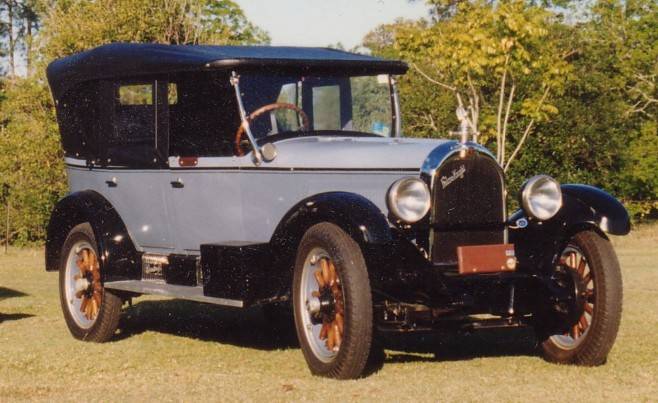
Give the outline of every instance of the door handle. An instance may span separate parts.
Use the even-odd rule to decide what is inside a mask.
[[[116,177],[112,177],[110,180],[106,180],[105,182],[108,187],[117,187],[118,183],[118,182]]]
[[[184,186],[184,184],[181,178],[177,178],[176,180],[170,182],[171,186],[174,188],[183,188]]]

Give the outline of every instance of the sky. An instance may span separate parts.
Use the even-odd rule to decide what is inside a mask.
[[[416,19],[427,15],[427,8],[422,0],[411,2],[407,0],[235,0],[245,12],[246,16],[254,23],[269,33],[272,45],[321,46],[335,45],[340,42],[348,49],[358,45],[368,32],[380,24],[392,22],[399,17]]]

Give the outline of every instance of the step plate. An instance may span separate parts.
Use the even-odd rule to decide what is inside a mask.
[[[104,287],[110,289],[133,292],[142,294],[157,295],[200,302],[218,305],[228,306],[240,308],[244,308],[244,302],[240,300],[236,300],[204,296],[203,291],[203,287],[173,285],[169,284],[135,280],[105,282]]]

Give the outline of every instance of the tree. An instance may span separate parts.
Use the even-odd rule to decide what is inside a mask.
[[[454,96],[456,104],[468,110],[468,124],[474,133],[480,133],[484,142],[495,141],[498,162],[507,170],[521,149],[537,123],[546,120],[558,111],[550,101],[551,97],[561,92],[571,69],[566,59],[571,52],[561,47],[549,34],[553,14],[546,10],[519,0],[495,2],[478,0],[447,3],[436,15],[435,23],[403,24],[396,33],[395,45],[401,56],[411,61],[412,68],[426,80]],[[520,132],[512,137],[514,147],[510,147],[508,135],[512,122],[523,122]],[[433,0],[430,4],[444,6],[445,2]]]
[[[37,28],[39,23],[36,11],[37,4],[37,0],[0,0],[0,38],[2,41],[2,56],[7,57],[7,62],[10,76],[15,76],[17,73],[17,68],[21,63],[21,56],[25,59],[26,72],[29,74],[33,39],[33,33]]]

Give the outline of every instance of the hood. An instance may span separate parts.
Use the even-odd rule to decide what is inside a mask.
[[[450,141],[437,139],[390,138],[352,137],[312,136],[294,138],[276,142],[277,156],[272,162],[266,163],[268,167],[295,168],[300,168],[380,169],[390,170],[401,169],[407,170],[411,169],[420,170],[424,160],[433,149],[440,145]]]

